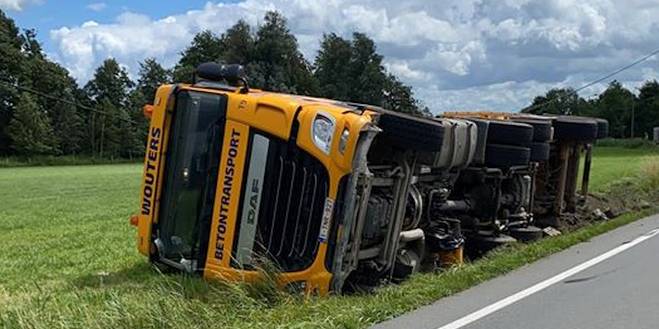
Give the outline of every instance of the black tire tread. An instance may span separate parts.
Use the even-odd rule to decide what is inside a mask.
[[[533,127],[527,124],[509,121],[495,121],[491,120],[489,123],[487,139],[488,143],[521,146],[529,146],[533,139]]]
[[[377,125],[382,129],[379,138],[396,147],[418,151],[435,152],[440,151],[443,143],[444,128],[440,122],[399,113],[379,109],[376,111],[381,114]]]
[[[530,161],[537,162],[541,162],[546,161],[549,159],[550,155],[550,144],[545,142],[534,142],[531,147]]]
[[[503,168],[516,166],[527,165],[530,161],[530,148],[521,146],[494,144],[490,144],[486,146],[485,155],[485,165],[489,167]]]
[[[554,136],[556,140],[579,141],[594,141],[598,135],[598,124],[594,119],[590,119],[566,117],[559,117],[554,122]]]
[[[520,119],[514,121],[531,125],[533,128],[533,142],[546,142],[552,140],[552,126],[551,121],[547,120]]]

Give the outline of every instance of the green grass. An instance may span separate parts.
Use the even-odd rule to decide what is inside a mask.
[[[335,296],[305,300],[293,296],[255,290],[243,285],[209,284],[198,278],[179,275],[163,275],[150,267],[146,259],[137,253],[134,241],[135,231],[128,223],[128,216],[138,209],[138,194],[141,170],[140,164],[13,168],[0,168],[0,328],[181,328],[210,327],[269,328],[273,327],[312,328],[358,328],[390,318],[471,286],[630,222],[648,213],[632,213],[613,220],[596,224],[556,238],[543,240],[530,245],[513,245],[466,266],[439,274],[421,274],[402,284],[383,287],[374,294],[358,296]],[[603,186],[621,176],[620,169],[633,178],[640,169],[639,161],[649,153],[628,152],[623,156],[616,155],[627,150],[603,148],[597,151],[593,169],[593,189],[604,190]]]
[[[114,164],[133,163],[137,163],[143,160],[143,156],[134,157],[133,159],[117,158],[103,158],[87,156],[75,156],[71,155],[61,156],[38,156],[24,157],[14,156],[0,157],[0,168],[24,167],[37,166],[62,166],[85,165]]]
[[[612,182],[625,178],[633,177],[637,175],[645,165],[652,161],[659,162],[659,147],[653,148],[635,148],[613,147],[600,147],[596,146],[594,149],[594,159],[592,165],[590,180],[591,191],[600,192],[606,191]]]

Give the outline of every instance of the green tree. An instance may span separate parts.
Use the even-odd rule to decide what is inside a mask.
[[[350,68],[351,79],[354,79],[354,88],[351,88],[351,99],[358,102],[379,105],[383,105],[383,91],[386,78],[386,74],[382,62],[383,57],[376,52],[375,43],[363,33],[354,33],[352,42],[353,52]]]
[[[629,90],[623,87],[619,82],[614,80],[609,85],[605,91],[601,94],[595,103],[597,116],[605,119],[609,121],[609,132],[610,136],[618,138],[625,138],[630,136],[631,130],[631,116],[632,108],[636,101],[636,96]]]
[[[638,100],[635,106],[635,134],[638,136],[646,136],[652,139],[653,133],[653,127],[659,127],[659,83],[655,80],[649,80],[644,83],[639,90]]]
[[[190,46],[181,53],[181,57],[179,61],[173,69],[173,77],[175,82],[192,82],[192,77],[197,66],[202,63],[214,61],[216,62],[220,61],[223,51],[223,47],[221,39],[212,32],[208,30],[205,30],[195,35]]]
[[[18,29],[13,20],[0,10],[0,80],[4,81],[0,85],[0,154],[6,154],[12,151],[11,144],[11,139],[7,133],[7,127],[12,117],[15,106],[18,101],[19,93],[7,83],[15,83],[21,80],[23,62],[24,58],[22,52],[23,43]]]
[[[412,89],[398,80],[394,75],[389,74],[386,78],[383,88],[383,97],[384,97],[382,106],[386,109],[392,110],[405,113],[417,115],[430,116],[427,108],[423,111],[419,109],[418,102],[414,99]]]
[[[35,100],[48,116],[54,128],[54,143],[56,152],[63,154],[75,154],[81,151],[84,138],[84,130],[83,121],[75,104],[76,100],[75,94],[78,87],[74,79],[68,75],[68,71],[58,64],[50,61],[41,53],[41,49],[33,35],[26,37],[26,44],[32,44],[23,65],[25,80],[21,83],[42,95],[46,95],[50,97],[36,96]]]
[[[165,69],[153,58],[148,58],[140,64],[140,68],[138,80],[136,87],[129,95],[130,111],[128,119],[133,120],[133,127],[134,135],[130,137],[134,138],[134,142],[126,142],[133,146],[128,149],[126,154],[130,157],[144,153],[144,145],[147,139],[147,133],[149,122],[143,115],[142,109],[145,104],[154,102],[155,95],[158,87],[163,84],[169,83],[171,78],[171,72]]]
[[[539,96],[535,97],[531,105],[521,111],[525,113],[538,114],[574,115],[587,115],[590,110],[590,106],[587,101],[582,98],[571,88],[555,88],[550,90],[543,96]]]
[[[104,61],[96,70],[92,79],[86,84],[85,89],[92,100],[99,101],[103,99],[108,99],[116,108],[124,108],[127,104],[129,91],[134,85],[125,69],[121,67],[115,59],[109,58]]]
[[[254,53],[254,64],[249,66],[252,81],[257,86],[267,90],[280,91],[308,95],[316,94],[318,87],[311,72],[311,66],[303,57],[298,48],[297,40],[289,30],[284,16],[277,12],[271,11],[266,13],[263,24],[257,29]]]
[[[155,97],[156,91],[159,86],[170,81],[171,73],[160,65],[154,58],[148,58],[141,62],[140,65],[139,76],[136,87],[146,98],[146,102],[151,102]]]
[[[7,129],[9,135],[13,142],[12,146],[18,154],[29,156],[39,154],[52,154],[55,149],[53,145],[53,130],[49,118],[40,110],[38,105],[30,95],[22,92],[12,118]]]
[[[393,75],[386,72],[382,64],[383,57],[378,53],[374,42],[363,33],[354,33],[352,42],[333,34],[324,35],[322,40],[320,49],[315,60],[315,70],[314,74],[320,86],[320,95],[327,98],[370,104],[380,106],[396,111],[419,115],[429,116],[430,112],[426,108],[421,110],[418,102],[413,95],[412,88],[404,84]]]
[[[26,29],[21,36],[21,41],[23,53],[28,56],[42,56],[42,48],[40,44],[36,38],[36,31],[33,29]]]
[[[141,143],[135,135],[136,128],[135,123],[130,120],[130,110],[135,110],[131,105],[129,95],[134,84],[129,78],[127,72],[113,59],[107,59],[96,70],[93,77],[84,88],[96,111],[88,114],[88,120],[91,148],[92,154],[97,154],[102,157],[108,156],[113,157],[121,155],[125,156],[129,150],[135,150]],[[132,129],[128,129],[126,123],[131,124]]]
[[[254,57],[255,39],[251,31],[251,28],[248,23],[241,19],[223,34],[220,41],[223,48],[221,54],[221,59],[224,63],[231,64],[240,64],[245,66],[252,62]]]
[[[120,121],[125,118],[122,114],[120,109],[115,106],[112,101],[105,97],[96,103],[96,111],[101,114],[98,115],[97,124],[97,136],[96,140],[98,140],[97,151],[98,156],[102,158],[107,157],[113,158],[119,156],[122,148],[122,138],[121,134],[123,130],[123,125]]]
[[[353,81],[350,73],[350,68],[352,57],[352,46],[351,42],[340,37],[333,33],[323,35],[320,47],[315,60],[315,65],[316,69],[314,75],[317,80],[320,87],[319,93],[324,97],[346,101],[351,101],[351,91]]]

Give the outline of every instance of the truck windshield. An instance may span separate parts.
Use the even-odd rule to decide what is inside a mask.
[[[188,91],[182,91],[177,95],[176,108],[173,114],[164,170],[165,170],[157,234],[162,244],[160,252],[167,259],[178,262],[184,259],[203,259],[208,241],[199,232],[206,231],[210,225],[221,146],[226,113],[226,96],[221,95]]]

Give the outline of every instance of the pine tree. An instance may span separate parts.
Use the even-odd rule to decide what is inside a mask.
[[[53,143],[53,130],[50,121],[46,115],[40,110],[38,105],[30,95],[22,92],[12,118],[7,129],[10,136],[13,142],[12,146],[18,154],[29,156],[31,155],[52,154],[55,150]]]

